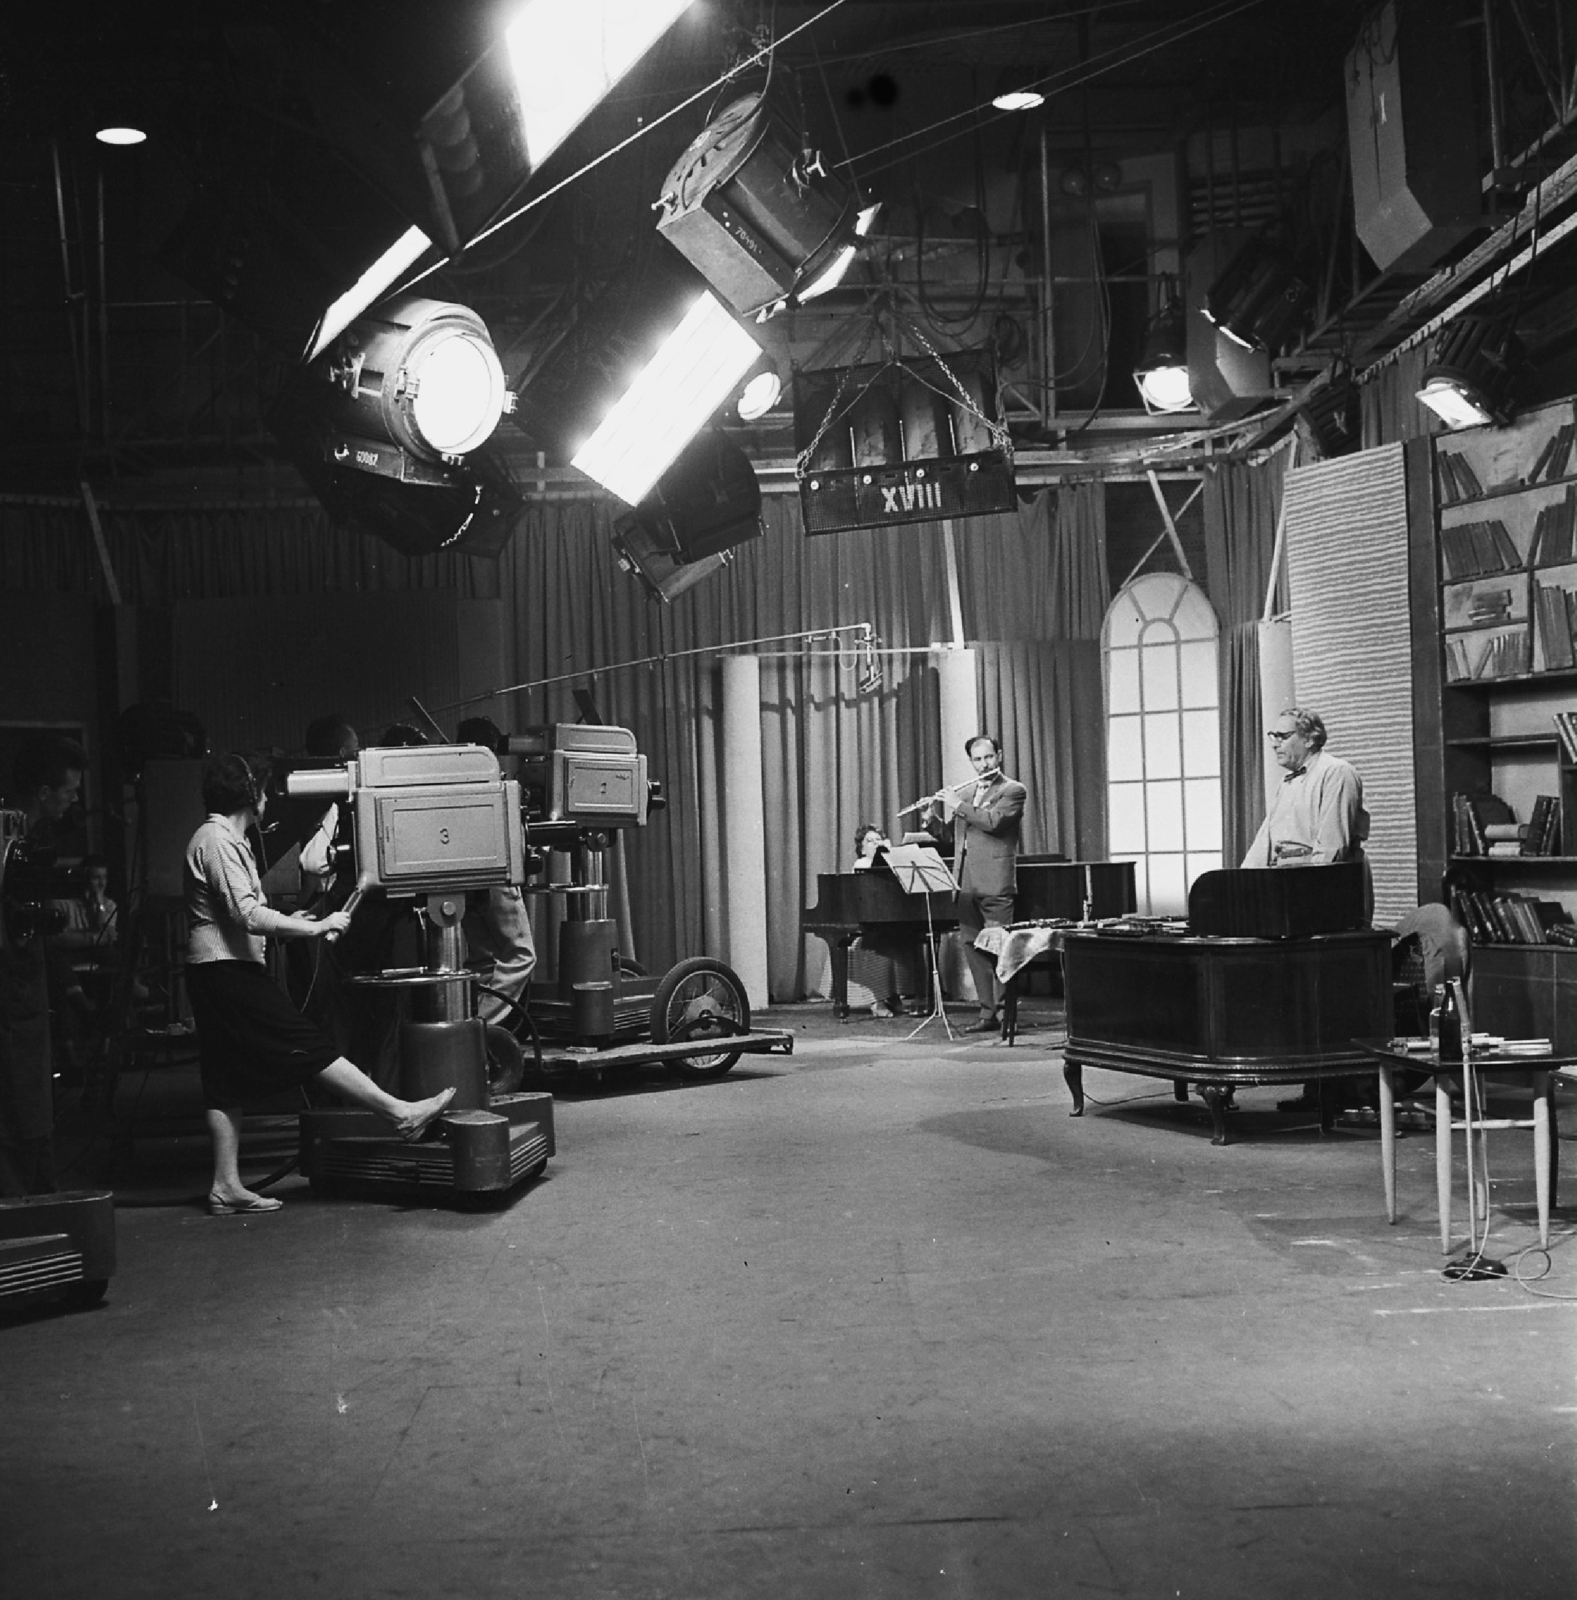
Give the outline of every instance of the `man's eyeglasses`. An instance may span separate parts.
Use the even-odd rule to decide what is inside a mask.
[[[1278,744],[1296,735],[1298,730],[1293,728],[1292,730],[1267,730],[1267,738],[1271,741]]]

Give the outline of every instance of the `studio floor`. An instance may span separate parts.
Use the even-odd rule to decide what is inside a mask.
[[[200,1211],[201,1140],[147,1137],[119,1158],[118,1269],[102,1308],[0,1319],[0,1592],[32,1600],[168,1596],[539,1596],[575,1600],[675,1597],[1313,1596],[1570,1597],[1577,1582],[1577,1206],[1557,1211],[1549,1260],[1517,1253],[1536,1241],[1527,1135],[1492,1134],[1494,1253],[1539,1282],[1443,1280],[1429,1134],[1399,1143],[1400,1222],[1385,1221],[1377,1133],[1275,1112],[1276,1089],[1241,1091],[1235,1143],[1213,1147],[1207,1113],[1151,1080],[1087,1071],[1088,1115],[1070,1119],[1054,1015],[1041,1003],[1015,1046],[865,1017],[838,1026],[824,1006],[776,1008],[766,1022],[796,1031],[794,1056],[745,1060],[726,1079],[692,1086],[638,1073],[557,1100],[559,1151],[543,1178],[494,1213],[318,1197],[288,1177],[279,1214],[215,1220]],[[266,1123],[250,1143],[254,1166],[268,1159]],[[1563,1085],[1568,1133],[1577,1133],[1577,1098]]]

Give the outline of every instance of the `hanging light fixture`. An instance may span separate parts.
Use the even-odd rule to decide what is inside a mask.
[[[636,505],[712,415],[733,395],[744,377],[761,358],[761,347],[712,294],[702,293],[593,432],[572,457],[572,464],[629,504]]]
[[[621,568],[636,575],[654,596],[668,602],[732,560],[735,546],[761,536],[761,493],[753,467],[741,449],[720,433],[708,430],[689,443],[643,501],[616,523],[612,543]]]
[[[1524,361],[1524,350],[1514,331],[1514,319],[1509,313],[1466,313],[1449,324],[1438,337],[1434,357],[1423,373],[1423,387],[1416,392],[1418,400],[1438,415],[1452,429],[1491,424],[1505,425],[1513,415],[1513,392]]]
[[[877,207],[859,208],[853,187],[827,170],[820,152],[809,148],[784,119],[771,110],[761,94],[751,93],[727,105],[682,154],[664,181],[657,228],[703,275],[720,297],[742,315],[770,314],[785,304],[805,301],[830,290],[842,280],[874,222]]]
[[[1313,292],[1285,260],[1262,239],[1251,236],[1207,289],[1203,312],[1220,331],[1247,349],[1273,351],[1282,345],[1306,315]]]
[[[1150,325],[1140,362],[1133,374],[1146,410],[1151,414],[1167,414],[1189,410],[1194,403],[1189,379],[1185,314],[1169,277],[1163,280],[1163,304]]]

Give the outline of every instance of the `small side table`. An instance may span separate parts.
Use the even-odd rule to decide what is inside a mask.
[[[1531,1118],[1476,1118],[1474,1125],[1486,1129],[1529,1128],[1533,1131],[1535,1183],[1541,1245],[1548,1246],[1550,1210],[1554,1200],[1557,1177],[1554,1161],[1555,1133],[1552,1081],[1555,1071],[1577,1063],[1577,1056],[1546,1054],[1497,1054],[1492,1051],[1470,1052],[1470,1061],[1439,1063],[1430,1052],[1394,1049],[1390,1040],[1357,1039],[1354,1044],[1377,1061],[1380,1083],[1379,1106],[1383,1179],[1388,1222],[1396,1222],[1395,1169],[1395,1073],[1404,1067],[1423,1072],[1434,1079],[1436,1169],[1442,1252],[1450,1254],[1451,1135],[1467,1123],[1452,1118],[1450,1089],[1453,1083],[1462,1082],[1465,1093],[1469,1071],[1478,1080],[1512,1076],[1529,1079],[1533,1097]],[[1470,1192],[1468,1198],[1470,1217],[1477,1198]]]

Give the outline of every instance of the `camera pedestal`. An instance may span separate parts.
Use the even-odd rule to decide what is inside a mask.
[[[417,971],[391,971],[351,980],[361,986],[411,990],[424,1019],[399,1024],[400,1094],[416,1101],[452,1088],[455,1092],[433,1135],[414,1144],[398,1138],[378,1114],[358,1108],[318,1108],[299,1114],[300,1166],[315,1189],[412,1189],[472,1202],[501,1196],[540,1173],[555,1151],[551,1094],[488,1095],[485,1023],[470,1014],[472,974],[464,968],[459,926],[464,909],[464,896],[435,894],[426,901],[427,967]]]

